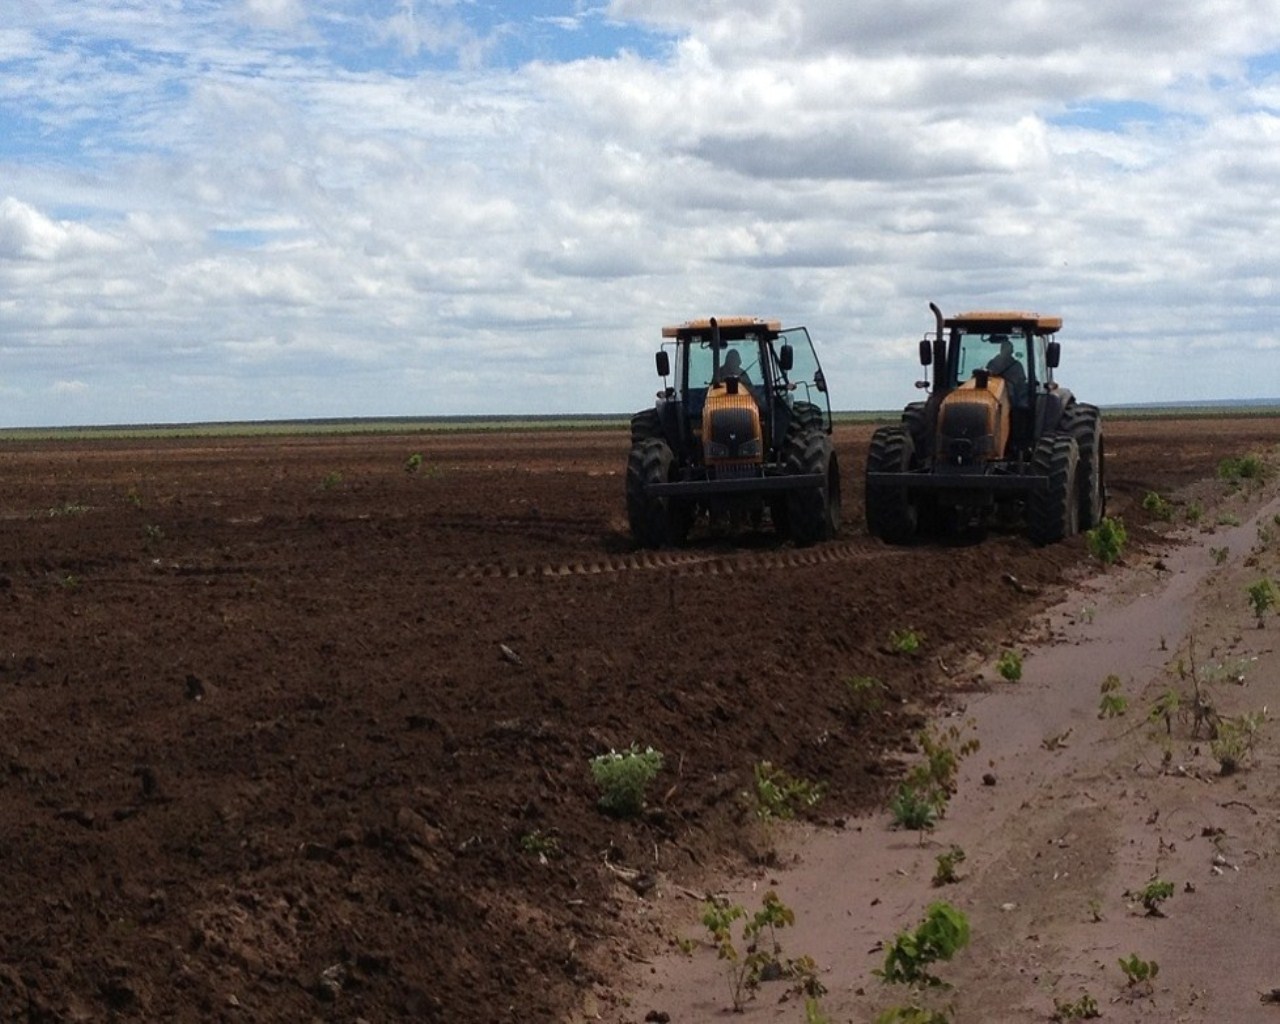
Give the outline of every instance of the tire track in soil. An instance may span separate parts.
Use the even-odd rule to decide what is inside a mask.
[[[452,574],[454,579],[590,576],[635,571],[669,571],[679,575],[727,575],[741,572],[772,571],[828,564],[877,561],[896,554],[891,548],[877,549],[854,543],[835,543],[809,548],[761,552],[707,553],[666,551],[642,551],[618,556],[516,565],[495,561],[469,563],[458,568]]]

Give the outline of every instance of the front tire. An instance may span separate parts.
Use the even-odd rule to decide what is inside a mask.
[[[903,473],[911,471],[915,449],[911,433],[904,427],[885,426],[877,429],[872,436],[867,461],[867,476],[864,488],[866,517],[868,530],[872,535],[892,544],[904,544],[910,542],[916,534],[918,526],[918,510],[904,485],[874,483],[870,475],[878,472]]]
[[[811,429],[796,435],[789,441],[786,462],[787,473],[794,475],[820,474],[825,480],[823,486],[792,491],[787,496],[785,517],[790,537],[797,546],[805,546],[832,538],[838,533],[842,521],[839,465],[830,437],[822,430]]]
[[[1037,444],[1032,456],[1032,471],[1047,479],[1047,486],[1031,493],[1028,499],[1026,513],[1028,535],[1032,542],[1041,546],[1058,542],[1079,532],[1080,502],[1078,470],[1079,450],[1075,437],[1065,431],[1044,435]]]
[[[664,440],[649,437],[633,445],[628,460],[626,472],[626,505],[631,533],[637,544],[646,548],[658,548],[681,539],[673,528],[672,515],[668,500],[647,494],[648,484],[669,482],[675,456]]]
[[[1078,472],[1079,496],[1079,528],[1083,530],[1091,529],[1100,523],[1106,513],[1105,452],[1100,412],[1095,406],[1076,402],[1067,410],[1063,423],[1064,429],[1075,438],[1079,452]]]

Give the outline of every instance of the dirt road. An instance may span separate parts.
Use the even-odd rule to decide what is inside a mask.
[[[723,882],[716,896],[754,911],[769,890],[795,913],[795,925],[783,933],[783,960],[812,956],[826,992],[811,1008],[823,1021],[869,1021],[894,1006],[920,1005],[963,1021],[1012,1022],[1084,1019],[1091,1006],[1107,1021],[1262,1022],[1277,1020],[1280,868],[1280,750],[1272,726],[1263,725],[1235,773],[1222,774],[1232,727],[1280,705],[1280,670],[1274,609],[1257,616],[1248,591],[1264,579],[1280,587],[1280,499],[1273,483],[1240,487],[1200,484],[1183,492],[1177,517],[1197,519],[1120,568],[1083,580],[1000,649],[1019,652],[1024,676],[1015,683],[1001,678],[994,657],[952,673],[955,685],[931,728],[981,745],[960,767],[956,794],[933,830],[904,833],[885,810],[833,829],[803,829],[774,837],[786,851],[782,868],[750,871]],[[641,1008],[657,1009],[672,1021],[719,1020],[733,1000],[725,964],[716,958],[692,893],[677,891],[657,913],[674,936],[701,940],[696,948],[660,957],[639,979],[620,1021],[645,1020]],[[936,900],[945,900],[968,915],[973,942],[939,972],[952,988],[923,995],[882,983],[872,972],[884,965],[884,943],[920,923]],[[740,1020],[803,1021],[802,994],[786,979],[761,985]],[[1159,964],[1151,983],[1133,983],[1119,961]],[[964,851],[953,883],[938,885],[939,862]]]
[[[0,445],[0,868],[0,1019],[558,1021],[591,1014],[638,1021],[659,1004],[627,996],[625,973],[675,937],[660,909],[682,888],[695,891],[771,854],[746,792],[761,761],[826,787],[809,820],[824,827],[884,807],[909,743],[940,697],[981,704],[966,676],[1093,571],[1081,540],[1038,551],[1014,534],[952,549],[890,549],[864,536],[856,484],[846,481],[847,533],[834,543],[800,551],[766,537],[698,538],[680,553],[640,556],[626,538],[621,486],[626,434],[587,432],[16,443]],[[1220,458],[1276,447],[1280,421],[1115,423],[1108,438],[1114,510],[1126,516],[1138,576],[1166,527],[1139,506],[1148,489],[1164,494],[1213,474]],[[636,742],[665,754],[644,815],[627,821],[601,814],[588,765],[594,756]],[[933,863],[930,848],[871,823],[862,835],[900,850],[885,882],[877,940],[908,924],[914,902],[887,890]],[[1018,789],[1022,755],[1008,755],[993,789],[965,779],[933,842],[983,819],[980,801]],[[1267,822],[1264,799],[1250,790],[1209,824],[1227,829],[1224,857],[1245,859],[1239,814]],[[956,900],[999,878],[995,850],[972,841]],[[1179,909],[1202,904],[1209,882],[1172,898],[1150,934],[1179,935]],[[833,1019],[852,1019],[881,994],[829,985]],[[842,428],[837,440],[845,467],[862,466],[869,428]],[[818,956],[823,971],[874,965],[861,946]],[[994,930],[973,902],[975,943],[950,971],[968,970]],[[1017,697],[1057,691],[1032,656]],[[893,653],[889,632],[910,628],[926,639],[918,657]],[[1081,748],[1082,724],[1067,747],[1043,754],[1055,776]],[[1145,848],[1123,872],[1125,888],[1145,882],[1152,869]],[[850,690],[857,676],[879,681],[874,707]],[[1102,887],[1106,929],[1130,919]],[[1174,816],[1179,855],[1204,845]],[[720,984],[712,966],[695,954],[704,987]],[[1019,911],[1008,911],[1009,935],[1030,932]],[[1190,782],[1153,771],[1145,788]],[[1125,683],[1137,715],[1146,680]],[[1248,769],[1229,784],[1255,786],[1266,773]],[[1100,999],[1119,988],[1114,977],[1090,986]],[[867,865],[846,856],[845,875],[867,875]],[[965,771],[1000,748],[992,737]],[[831,909],[862,920],[864,905]]]

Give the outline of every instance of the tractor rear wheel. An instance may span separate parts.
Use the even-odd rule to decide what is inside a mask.
[[[656,548],[683,539],[679,515],[673,517],[668,499],[647,494],[648,484],[669,482],[674,457],[670,447],[662,439],[648,438],[633,445],[628,460],[626,472],[626,500],[629,524],[634,539],[641,547]]]
[[[1097,526],[1106,513],[1105,453],[1100,412],[1096,406],[1083,403],[1073,403],[1066,411],[1063,420],[1063,428],[1075,438],[1079,452],[1078,472],[1080,495],[1079,528],[1085,530]]]
[[[1079,450],[1075,438],[1067,432],[1055,432],[1042,437],[1034,450],[1031,462],[1033,472],[1047,479],[1047,487],[1031,492],[1026,505],[1027,533],[1032,542],[1038,545],[1046,545],[1060,541],[1078,532],[1080,517],[1080,502],[1078,470]]]
[[[795,490],[788,493],[784,518],[791,538],[797,546],[804,546],[829,539],[839,531],[842,518],[838,460],[829,437],[822,429],[808,429],[789,438],[785,461],[787,473],[791,475],[821,474],[825,481],[822,486]]]
[[[630,419],[631,441],[633,446],[646,439],[662,437],[661,422],[656,408],[648,408],[635,413]]]
[[[808,402],[796,401],[791,408],[791,416],[787,433],[802,432],[813,430],[823,430],[825,425],[823,411],[818,405]]]
[[[925,446],[927,430],[927,419],[926,404],[922,402],[914,402],[909,404],[904,408],[901,419],[901,424],[909,433],[914,444],[916,451],[921,451]]]
[[[868,529],[872,535],[893,544],[906,544],[915,536],[918,525],[918,510],[904,485],[874,483],[868,478],[865,485],[865,510]],[[867,466],[867,474],[883,472],[903,473],[911,470],[914,457],[914,446],[911,434],[906,427],[884,426],[875,430],[870,445]]]

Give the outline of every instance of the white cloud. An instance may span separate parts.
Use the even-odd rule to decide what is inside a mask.
[[[1091,4],[886,2],[614,0],[604,12],[613,25],[641,22],[668,35],[669,46],[504,68],[484,66],[510,24],[481,23],[477,5],[463,3],[243,0],[238,17],[194,0],[126,7],[101,0],[48,0],[17,29],[0,32],[0,92],[15,129],[0,144],[0,320],[21,395],[45,394],[72,359],[87,390],[77,409],[141,419],[628,409],[651,400],[658,327],[696,314],[748,312],[808,323],[821,347],[838,405],[885,408],[912,398],[914,340],[930,323],[926,305],[1037,307],[1066,317],[1064,379],[1100,402],[1235,394],[1280,379],[1275,337],[1277,261],[1266,241],[1280,230],[1273,189],[1280,159],[1277,80],[1245,65],[1280,44],[1280,2],[1113,6]],[[1236,353],[1257,345],[1249,375],[1165,371],[1168,349],[1206,340]],[[554,22],[585,38],[600,12],[569,3]],[[58,417],[47,401],[5,404],[12,422]],[[1109,372],[1122,345],[1124,377]]]

